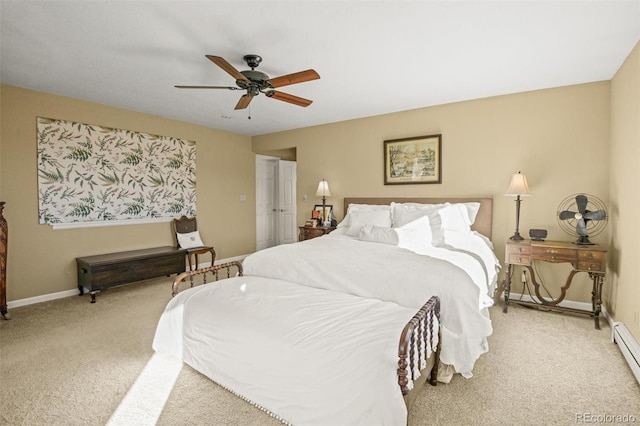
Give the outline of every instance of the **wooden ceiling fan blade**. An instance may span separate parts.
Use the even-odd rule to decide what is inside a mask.
[[[234,67],[223,58],[218,56],[210,55],[206,55],[206,57],[237,80],[242,80],[249,81],[248,78],[241,73]]]
[[[179,85],[175,85],[174,87],[182,89],[222,89],[235,90],[239,90],[241,89],[237,87],[223,86],[197,86],[199,85],[193,86]]]
[[[253,98],[254,97],[247,94],[244,94],[240,99],[236,105],[234,109],[237,110],[244,109],[248,107]]]
[[[299,97],[289,94],[277,91],[270,91],[265,93],[266,96],[275,99],[286,102],[303,107],[309,106],[313,101]]]
[[[319,75],[314,69],[310,69],[298,72],[273,78],[268,80],[269,84],[274,88],[300,83],[321,78]]]

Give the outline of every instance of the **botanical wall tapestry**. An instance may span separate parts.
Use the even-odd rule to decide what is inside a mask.
[[[196,142],[181,139],[68,121],[37,117],[37,144],[39,211],[40,224],[55,224],[77,222],[92,222],[139,219],[155,219],[196,215]]]

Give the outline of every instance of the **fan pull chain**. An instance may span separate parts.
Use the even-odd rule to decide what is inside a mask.
[[[251,120],[251,108],[249,105],[248,110],[248,119]]]

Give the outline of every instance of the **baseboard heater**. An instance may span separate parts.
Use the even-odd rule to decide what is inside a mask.
[[[634,375],[640,384],[640,345],[625,325],[620,322],[615,322],[613,325],[613,340],[619,347],[623,355],[627,361]]]

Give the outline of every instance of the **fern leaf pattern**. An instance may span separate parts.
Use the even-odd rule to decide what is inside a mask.
[[[42,117],[37,117],[37,156],[39,211],[39,222],[43,224],[78,222],[96,222],[117,220],[190,216],[196,214],[196,142],[182,139],[102,126]]]

